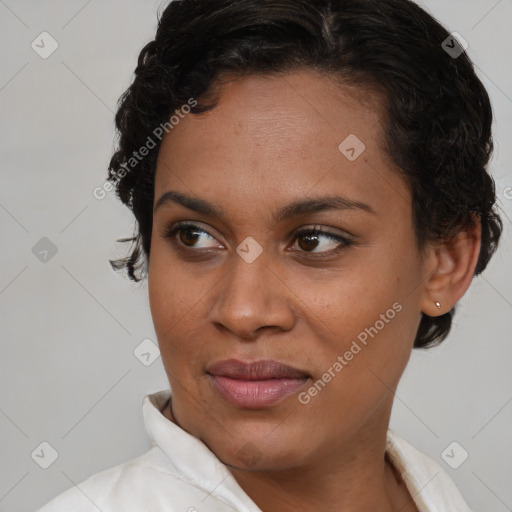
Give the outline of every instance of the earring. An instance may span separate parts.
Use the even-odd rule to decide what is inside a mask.
[[[438,309],[442,308],[441,307],[441,306],[440,302],[436,301],[435,304]]]

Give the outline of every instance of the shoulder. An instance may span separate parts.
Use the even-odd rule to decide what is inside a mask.
[[[143,455],[97,473],[65,491],[40,508],[35,512],[96,512],[100,511],[105,512],[149,512],[165,510],[174,510],[187,511],[193,503],[205,498],[202,491],[194,486],[192,482],[187,482],[182,474],[176,472],[160,449],[155,446]],[[173,509],[168,508],[172,502]]]
[[[407,487],[420,510],[440,512],[471,512],[455,484],[446,471],[434,460],[403,439],[396,433],[389,429],[387,439],[387,451],[394,465],[400,473]]]

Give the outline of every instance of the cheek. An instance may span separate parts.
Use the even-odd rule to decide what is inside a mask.
[[[282,272],[283,280],[288,280],[288,285],[297,299],[293,302],[302,309],[300,315],[307,319],[309,323],[313,322],[313,329],[319,338],[324,338],[333,349],[342,349],[346,343],[377,323],[379,333],[389,332],[404,320],[406,314],[402,311],[405,304],[411,301],[410,292],[416,282],[414,266],[400,258],[394,258],[387,248],[380,251],[375,250],[373,255],[365,254],[360,250],[342,269],[320,275],[316,272],[304,272],[299,281],[296,276]]]
[[[168,249],[155,246],[155,250],[151,254],[148,276],[148,289],[150,308],[154,327],[157,337],[163,363],[170,377],[175,376],[179,379],[184,379],[191,371],[196,372],[209,357],[210,348],[205,342],[206,318],[205,305],[208,301],[209,292],[215,285],[214,281],[210,282],[207,276],[200,277],[191,267],[185,268],[177,262],[175,258],[170,257]]]
[[[151,311],[156,329],[169,329],[174,325],[178,326],[180,321],[184,319],[200,296],[189,275],[173,254],[166,241],[153,237],[151,244],[151,253],[148,274],[148,292]]]
[[[331,370],[336,376],[329,387],[332,393],[325,393],[324,397],[343,396],[349,401],[355,396],[366,396],[371,401],[377,396],[388,393],[388,387],[395,387],[408,362],[420,319],[414,290],[421,281],[413,245],[403,243],[399,250],[384,244],[353,260],[342,272],[321,278],[302,279],[299,302],[308,306],[303,313],[309,320],[317,345],[316,350],[310,351],[308,357],[321,372]],[[343,359],[343,369],[333,367],[340,355]],[[410,254],[408,259],[403,254]]]
[[[183,326],[192,307],[194,298],[197,302],[197,295],[193,292],[189,283],[187,284],[182,272],[165,258],[165,252],[156,246],[152,250],[148,274],[148,291],[151,314],[156,334],[160,345],[160,349],[163,353],[171,348],[172,340],[177,338],[177,333],[184,328]]]

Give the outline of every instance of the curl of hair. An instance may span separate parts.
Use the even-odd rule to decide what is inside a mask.
[[[214,89],[223,75],[276,74],[303,69],[315,70],[346,84],[383,92],[385,106],[383,147],[412,190],[413,222],[419,249],[429,241],[447,240],[479,221],[482,231],[481,247],[475,274],[483,272],[497,247],[502,230],[502,222],[495,208],[496,197],[493,180],[486,170],[493,148],[491,129],[493,114],[488,94],[475,72],[471,61],[465,52],[453,59],[441,45],[451,35],[438,21],[411,0],[172,0],[160,17],[156,36],[140,52],[133,82],[120,99],[115,121],[119,137],[118,147],[111,159],[108,179],[114,183],[118,198],[132,210],[139,228],[133,238],[120,240],[136,243],[130,257],[110,262],[115,270],[126,269],[134,282],[146,278],[150,252],[156,164],[161,140],[155,136],[155,129],[168,122],[171,115],[193,98],[198,100]],[[431,317],[423,314],[414,344],[417,349],[432,346],[446,339],[455,309],[441,316]],[[148,156],[140,160],[133,157],[148,141],[149,136],[156,144]],[[192,107],[192,115],[215,107],[216,100]]]

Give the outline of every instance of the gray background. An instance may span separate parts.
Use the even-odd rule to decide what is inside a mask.
[[[133,353],[144,338],[155,341],[145,284],[138,286],[112,271],[107,259],[125,254],[129,244],[116,244],[115,239],[132,235],[134,224],[130,212],[109,192],[103,200],[94,199],[93,188],[103,185],[114,139],[113,115],[118,97],[130,83],[138,52],[155,32],[157,11],[166,3],[160,1],[110,0],[26,1],[0,0],[0,75],[1,163],[0,218],[2,249],[0,273],[1,342],[0,375],[0,511],[29,512],[90,475],[143,453],[150,446],[143,427],[140,402],[145,395],[168,387],[160,357],[147,367]],[[397,392],[391,427],[447,469],[474,511],[512,511],[512,373],[509,368],[512,354],[512,284],[510,226],[507,218],[502,247],[483,276],[476,279],[460,304],[452,334],[440,348],[414,353]],[[512,0],[424,0],[421,4],[452,31],[458,31],[470,44],[468,52],[494,103],[496,152],[491,166],[501,205],[508,218],[512,209],[512,77],[510,53],[512,49]],[[440,456],[445,448],[455,440],[470,456],[458,469],[452,469]],[[42,31],[48,31],[60,47],[45,60],[30,47]],[[45,236],[58,248],[44,263],[34,253]],[[49,442],[59,456],[46,470],[41,467],[52,453],[40,443]],[[457,445],[451,455],[456,459],[463,453]]]

